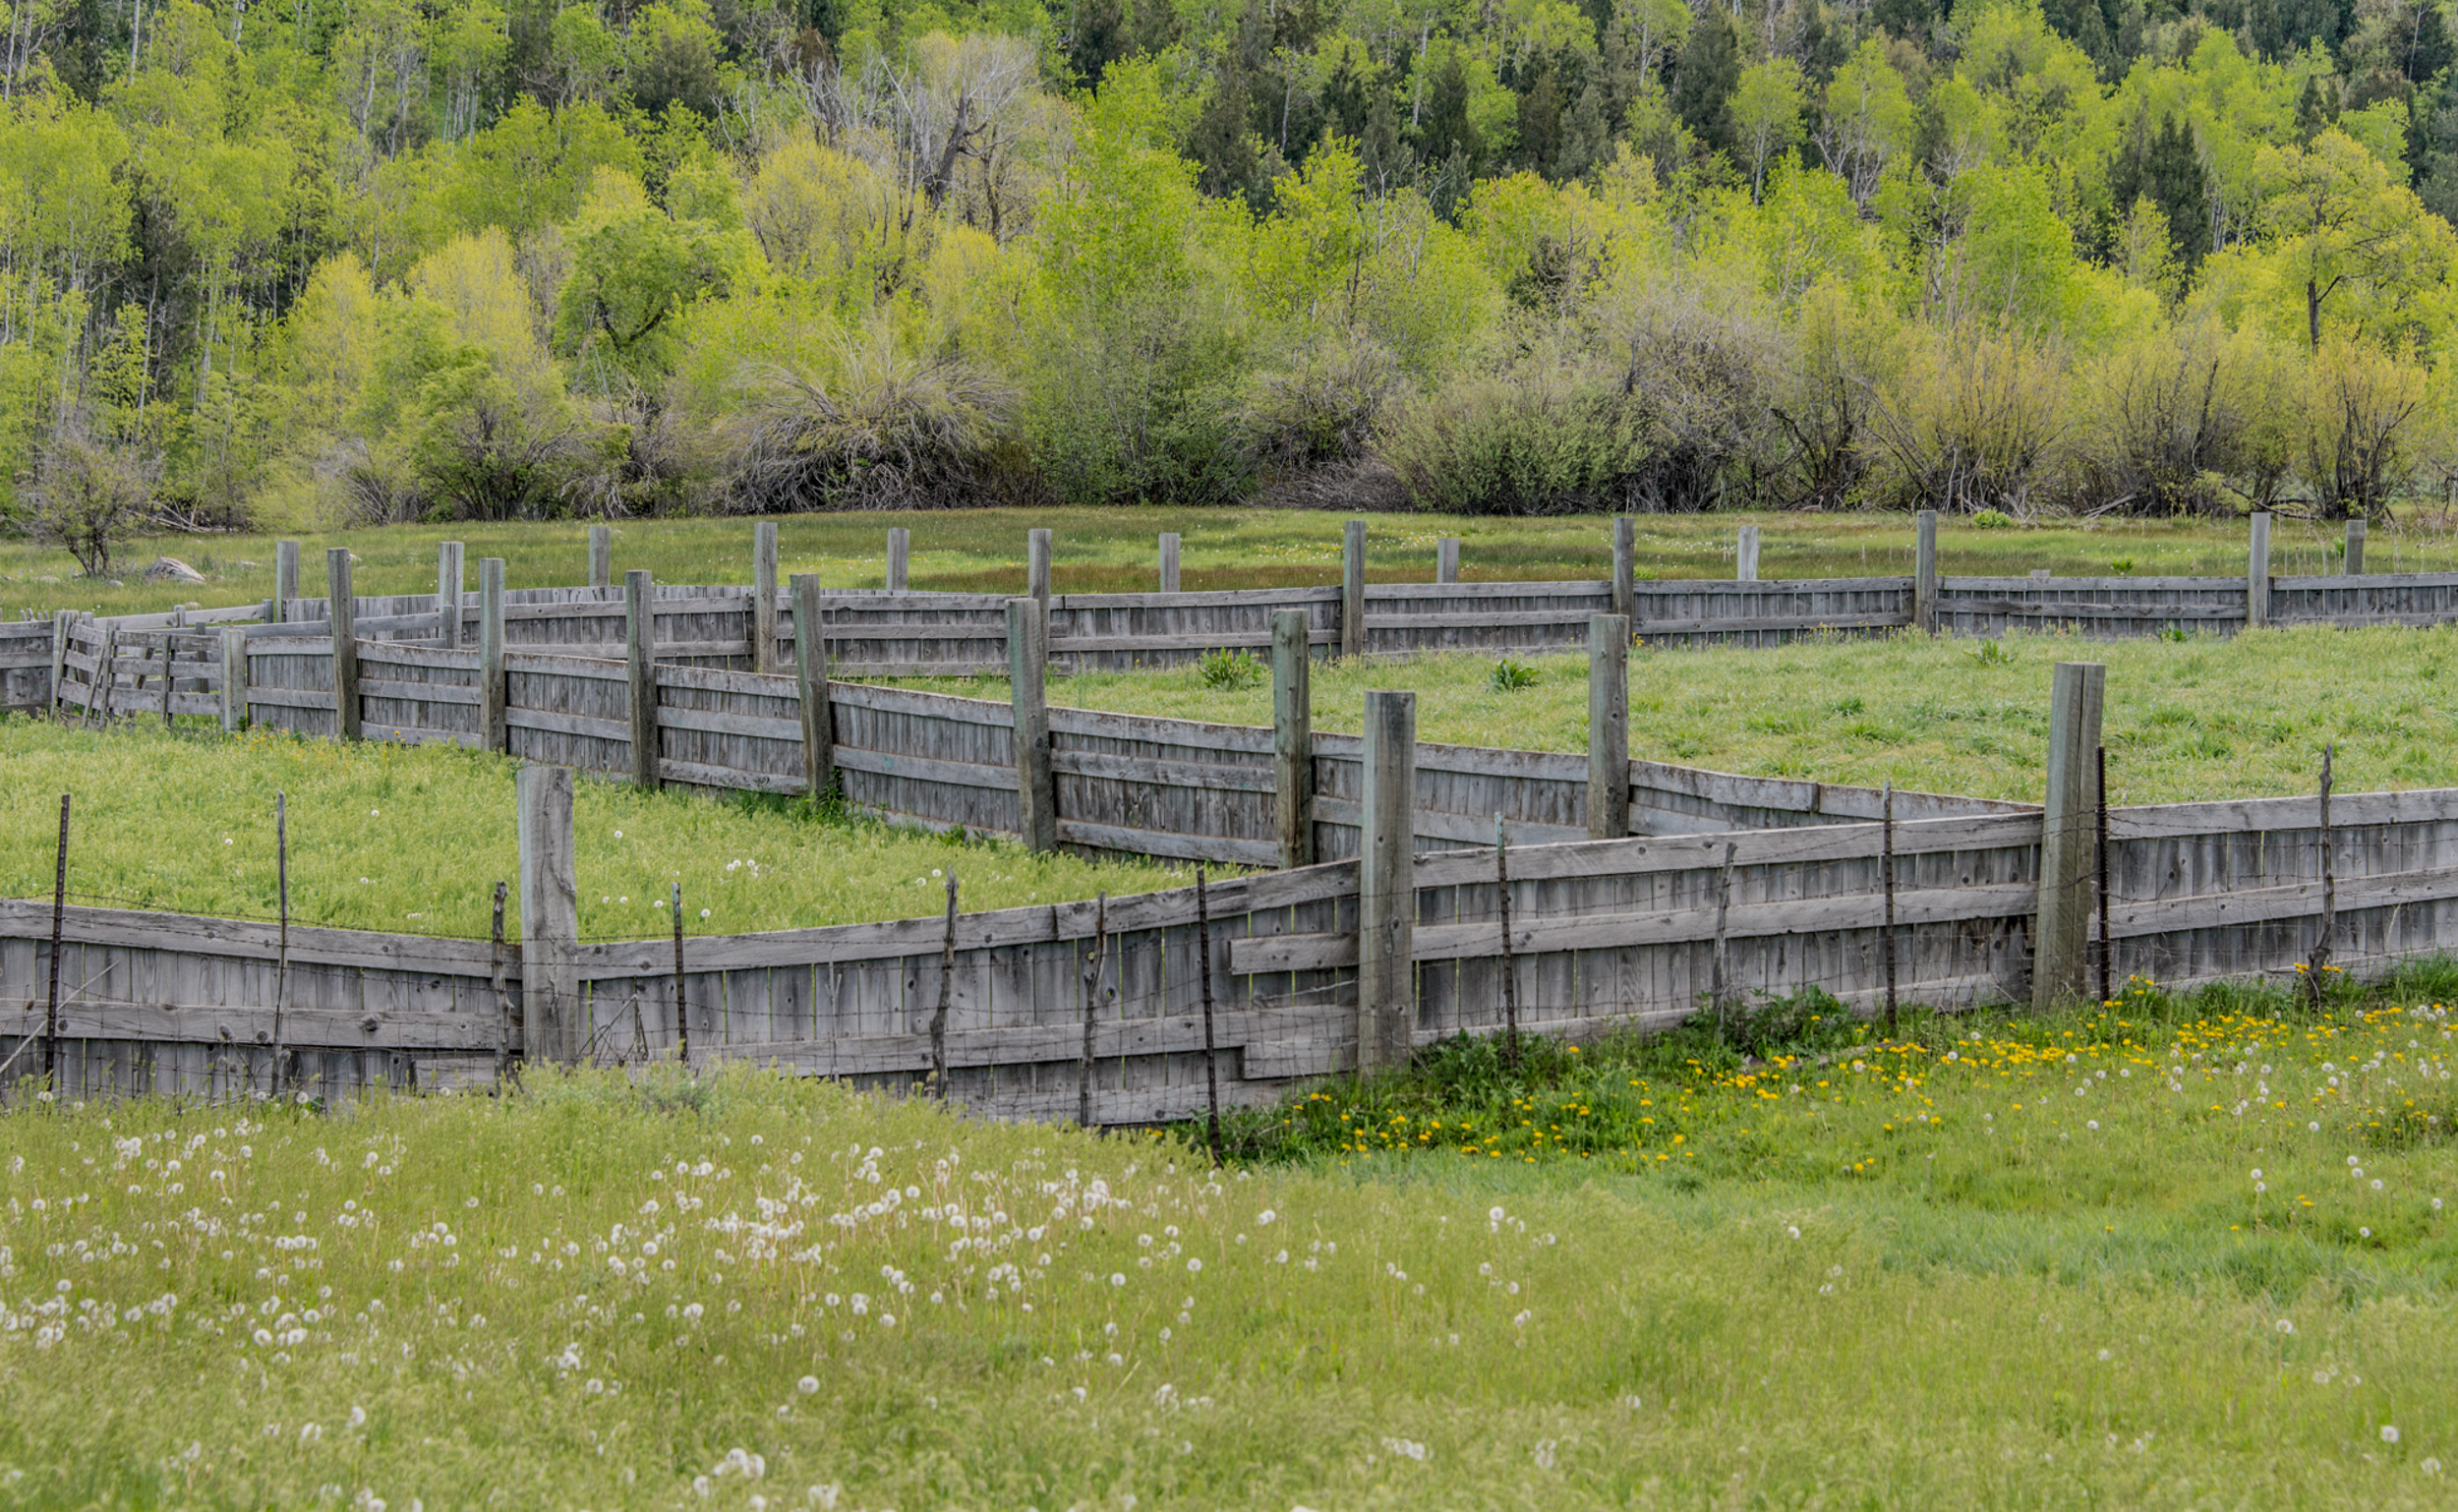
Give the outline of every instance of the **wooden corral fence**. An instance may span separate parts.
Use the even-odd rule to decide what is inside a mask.
[[[2071,901],[2112,942],[2105,971],[2176,984],[2294,973],[2321,960],[2358,972],[2458,948],[2458,789],[2122,808],[2107,814],[2109,897],[2096,896],[2097,843],[2058,863],[2042,843],[2069,815],[1992,814],[1510,847],[1507,946],[1492,847],[1334,862],[1221,881],[1206,889],[1210,956],[1200,954],[1196,890],[977,913],[942,918],[688,940],[678,971],[671,940],[581,944],[570,913],[569,773],[540,768],[523,773],[522,941],[513,946],[293,928],[286,967],[270,925],[73,907],[61,918],[56,1040],[46,1038],[54,921],[49,901],[0,903],[0,1081],[39,1069],[52,1051],[60,1096],[435,1086],[488,1081],[507,1034],[531,1060],[635,1064],[647,1057],[742,1060],[911,1089],[933,1071],[932,1021],[944,1000],[944,1082],[952,1099],[990,1116],[1131,1124],[1190,1116],[1205,1104],[1202,988],[1208,974],[1223,1101],[1269,1101],[1305,1078],[1389,1059],[1388,1049],[1501,1029],[1508,971],[1522,1030],[1582,1039],[1819,989],[1869,1015],[1888,1000],[1954,1008],[2031,994],[2045,931],[2043,876],[2082,882]],[[1398,952],[1384,990],[1370,957]]]

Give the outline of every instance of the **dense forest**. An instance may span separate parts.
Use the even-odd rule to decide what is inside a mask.
[[[13,0],[0,6],[0,515],[93,552],[126,528],[1109,500],[1282,502],[1495,511],[1933,504],[1962,509],[2370,513],[2457,479],[2458,49],[2438,0]]]

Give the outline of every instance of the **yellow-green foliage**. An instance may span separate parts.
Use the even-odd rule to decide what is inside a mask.
[[[2090,641],[2059,636],[2012,636],[2002,643],[1904,636],[1881,640],[1814,640],[1775,649],[1640,652],[1631,658],[1630,727],[1633,755],[1731,772],[2039,802],[2050,672],[2058,661],[2099,661],[2108,667],[2104,720],[2112,799],[2137,803],[2312,792],[2323,743],[2337,742],[2335,781],[2341,791],[2458,785],[2458,721],[2442,678],[2458,675],[2458,628],[2425,630],[2277,630],[2224,639]],[[1497,691],[1491,653],[1318,666],[1312,676],[1316,728],[1356,731],[1367,688],[1416,689],[1421,741],[1584,752],[1587,739],[1585,656],[1531,657],[1535,684]],[[1256,726],[1272,722],[1270,686],[1216,688],[1194,669],[1077,676],[1052,684],[1053,703]],[[1005,697],[1001,681],[949,684],[982,696]]]
[[[2208,1505],[2377,1508],[2438,1505],[2458,1438],[2458,1329],[2447,1302],[2453,1168],[2444,1013],[2412,996],[2315,1018],[2256,1002],[2174,1007],[2141,992],[2105,1017],[2025,1022],[1924,1020],[1914,1042],[1808,1063],[1669,1068],[1546,1113],[1567,1127],[1610,1098],[1681,1131],[1639,1158],[1463,1155],[1454,1136],[1367,1138],[1372,1158],[1215,1174],[1186,1142],[966,1122],[931,1107],[744,1070],[698,1078],[531,1072],[525,1096],[363,1100],[322,1114],[296,1106],[34,1105],[0,1124],[0,1489],[17,1506],[1124,1507],[1176,1508]]]
[[[350,745],[259,731],[240,738],[171,733],[138,720],[106,734],[7,717],[0,722],[0,897],[50,897],[60,792],[73,793],[69,888],[76,901],[247,917],[273,917],[278,907],[273,813],[276,790],[287,793],[293,919],[305,924],[484,939],[490,931],[493,886],[518,875],[511,760],[439,746]],[[669,888],[681,884],[688,933],[724,934],[932,915],[944,906],[944,869],[956,867],[967,911],[1177,887],[1184,879],[1154,862],[1092,863],[990,843],[961,844],[825,813],[806,803],[650,794],[616,782],[583,779],[576,787],[574,830],[583,937],[637,937],[670,932]],[[507,933],[518,939],[517,888],[507,903]]]

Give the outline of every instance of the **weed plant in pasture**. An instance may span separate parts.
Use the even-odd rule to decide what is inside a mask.
[[[2100,642],[2048,634],[1983,642],[1904,636],[1874,640],[1817,639],[1780,648],[1639,651],[1630,660],[1630,737],[1633,755],[1743,774],[2040,801],[2052,667],[2061,660],[2106,663],[2105,724],[2112,799],[2137,803],[2312,792],[2323,743],[2338,742],[2335,781],[2341,792],[2458,785],[2458,628],[2336,630],[2301,627],[2221,638]],[[1583,752],[1587,745],[1585,654],[1525,658],[1534,682],[1500,676],[1490,654],[1460,653],[1317,666],[1312,679],[1316,728],[1356,732],[1368,688],[1416,689],[1420,740]],[[1271,723],[1271,687],[1215,688],[1185,668],[1144,672],[1083,674],[1052,683],[1057,704],[1251,725]],[[1001,679],[910,683],[1005,699]]]
[[[1317,1094],[1233,1125],[1243,1161],[1216,1173],[1188,1138],[977,1124],[918,1100],[750,1072],[530,1073],[524,1095],[243,1105],[19,1105],[0,1126],[0,1495],[17,1506],[1093,1507],[1117,1508],[1873,1506],[2405,1507],[2445,1504],[2458,1431],[2448,1010],[2447,968],[2306,1009],[2284,992],[2172,996],[2134,982],[2115,1004],[2056,1018],[1912,1016],[1895,1043],[1808,999],[1659,1041],[1527,1047],[1514,1075],[1492,1046],[1444,1045],[1418,1075]]]
[[[1053,585],[1057,592],[1153,592],[1159,532],[1183,534],[1182,582],[1187,591],[1333,584],[1340,580],[1342,514],[1325,510],[1057,508],[796,515],[779,518],[782,573],[813,572],[830,588],[877,588],[884,583],[886,531],[900,525],[912,531],[909,585],[918,590],[1023,593],[1027,530],[1054,531]],[[76,609],[108,614],[260,602],[273,594],[274,541],[269,535],[149,539],[120,553],[131,565],[118,580],[84,579],[67,552],[23,539],[0,541],[0,611]],[[1906,514],[1744,513],[1642,516],[1636,555],[1642,576],[1726,579],[1733,574],[1737,526],[1761,526],[1763,577],[1802,578],[1911,574],[1914,525]],[[2243,574],[2246,565],[2242,521],[2153,520],[2053,522],[2037,528],[1983,529],[1951,516],[1940,523],[1941,569],[1954,575],[2020,575],[2045,566],[2062,576]],[[361,595],[434,593],[438,542],[464,541],[472,590],[479,557],[504,557],[509,588],[570,586],[587,582],[586,522],[472,523],[390,527],[303,537],[303,594],[322,597],[323,548],[347,545],[359,558],[353,584]],[[1466,580],[1597,580],[1610,575],[1609,524],[1601,516],[1501,519],[1411,513],[1370,516],[1368,576],[1376,581],[1432,581],[1438,539],[1459,536]],[[615,569],[648,568],[664,583],[748,584],[751,572],[751,522],[748,518],[632,519],[614,524]],[[2382,572],[2458,569],[2458,535],[2445,520],[2418,513],[2371,535],[2367,564]],[[2280,520],[2274,527],[2274,569],[2282,575],[2332,571],[2339,538],[2320,525]],[[205,584],[146,583],[134,576],[158,553],[179,557],[205,574]]]
[[[346,744],[259,730],[235,739],[134,721],[92,732],[21,718],[0,718],[0,896],[50,898],[61,792],[74,794],[69,888],[77,902],[263,918],[278,910],[273,820],[274,792],[287,792],[293,919],[305,924],[476,938],[489,935],[494,884],[518,876],[512,760],[440,745]],[[1180,873],[1155,863],[1038,855],[1009,843],[953,842],[849,817],[836,806],[767,797],[647,793],[623,784],[583,777],[576,786],[574,828],[582,933],[596,939],[669,934],[668,890],[680,882],[688,933],[723,934],[931,915],[944,905],[944,868],[957,867],[967,911],[1181,886]],[[517,888],[507,903],[507,933],[518,939]]]

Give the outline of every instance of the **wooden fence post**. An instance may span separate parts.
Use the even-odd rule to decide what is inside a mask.
[[[1736,543],[1736,581],[1758,581],[1759,575],[1760,528],[1755,525],[1743,525],[1738,528]]]
[[[1587,806],[1589,839],[1620,839],[1629,833],[1629,770],[1627,656],[1630,638],[1628,621],[1620,616],[1600,614],[1589,617],[1589,731]]]
[[[907,591],[908,579],[910,534],[908,528],[890,528],[888,535],[886,570],[886,590],[899,593]]]
[[[464,571],[464,543],[453,541],[439,544],[438,570],[438,641],[439,646],[448,650],[458,649],[461,642]]]
[[[760,522],[755,525],[752,598],[749,630],[752,647],[752,671],[770,673],[778,671],[778,570],[779,560],[778,528],[774,522]]]
[[[659,785],[658,763],[659,745],[655,676],[655,639],[653,579],[650,571],[636,569],[625,572],[625,645],[627,669],[631,780],[639,786],[653,788]]]
[[[481,558],[481,611],[479,640],[480,748],[495,751],[508,751],[507,702],[508,690],[505,663],[504,563],[502,558]]]
[[[1027,578],[1026,593],[1040,606],[1044,629],[1046,630],[1051,594],[1051,566],[1052,535],[1048,529],[1033,529],[1028,532]]]
[[[235,733],[248,727],[248,665],[246,653],[246,631],[232,626],[220,632],[221,726],[225,733]]]
[[[1365,613],[1365,561],[1367,521],[1349,519],[1343,526],[1343,568],[1339,649],[1343,660],[1362,656],[1366,648]]]
[[[53,619],[54,634],[50,667],[49,707],[55,719],[63,703],[63,688],[68,669],[66,660],[71,636],[78,621],[78,611],[54,611]]]
[[[2359,576],[2365,573],[2364,562],[2369,522],[2362,518],[2348,520],[2346,527],[2345,559],[2343,575]]]
[[[1912,628],[1919,633],[1935,636],[1938,629],[1939,608],[1939,583],[1937,565],[1937,510],[1924,508],[1916,514],[1916,546],[1912,620]]]
[[[2271,580],[2270,563],[2270,513],[2254,512],[2250,521],[2247,586],[2247,628],[2258,628],[2268,624]]]
[[[1415,695],[1406,691],[1368,691],[1365,706],[1360,861],[1358,1070],[1363,1075],[1406,1065],[1412,1051],[1415,1011],[1413,976],[1414,874]]]
[[[1436,584],[1455,584],[1459,582],[1460,551],[1461,543],[1460,538],[1439,538],[1437,545]]]
[[[604,589],[612,586],[613,578],[612,527],[604,524],[592,524],[588,532],[588,544],[590,587]]]
[[[291,605],[299,596],[301,552],[299,543],[292,541],[276,542],[275,590],[272,610],[266,616],[267,622],[286,622],[290,616]]]
[[[811,574],[795,574],[790,579],[795,655],[794,664],[803,742],[806,794],[815,801],[825,797],[833,782],[833,719],[829,701],[829,683],[818,576]]]
[[[1612,582],[1610,590],[1611,612],[1622,617],[1634,626],[1638,623],[1635,611],[1635,521],[1627,516],[1618,516],[1613,520],[1612,541]]]
[[[1025,596],[1007,601],[1007,633],[1014,719],[1014,738],[1020,796],[1020,833],[1028,849],[1054,851],[1058,844],[1050,731],[1045,693],[1047,622],[1037,600]]]
[[[571,768],[528,764],[516,773],[516,790],[524,1039],[524,1056],[533,1062],[574,1064],[583,1059],[589,1039],[579,994],[577,901],[572,826],[574,779]]]
[[[329,626],[332,651],[332,680],[338,738],[345,740],[361,739],[361,715],[355,632],[355,615],[350,553],[346,548],[328,548],[327,558]]]
[[[1181,534],[1176,532],[1161,533],[1158,540],[1158,592],[1173,595],[1181,592]]]
[[[2097,787],[2095,752],[2101,742],[2104,665],[2062,662],[2055,667],[2052,684],[2043,833],[2038,881],[2038,908],[2032,936],[2033,958],[2032,1000],[2035,1012],[2043,1012],[2085,992],[2095,861]]]
[[[1311,676],[1310,616],[1305,610],[1278,610],[1272,616],[1273,644],[1275,816],[1280,867],[1291,868],[1313,864],[1317,860],[1313,816],[1315,785],[1311,733]]]

